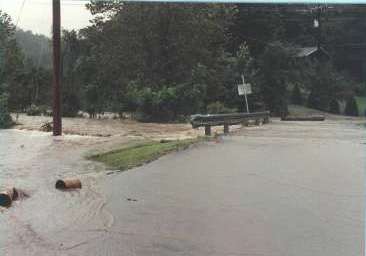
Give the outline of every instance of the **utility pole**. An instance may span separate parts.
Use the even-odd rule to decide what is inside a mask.
[[[53,59],[53,135],[58,136],[62,135],[62,130],[61,107],[61,81],[60,77],[61,73],[60,59],[61,51],[61,33],[60,29],[61,25],[60,4],[60,0],[53,0]]]
[[[322,7],[324,6],[318,5],[316,9],[316,18],[314,20],[314,27],[316,30],[316,34],[317,48],[319,49],[321,45],[321,23],[320,18],[321,20],[321,15],[323,11],[326,8]]]

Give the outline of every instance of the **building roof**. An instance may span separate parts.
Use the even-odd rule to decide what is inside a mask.
[[[312,54],[318,50],[318,47],[304,47],[302,48],[298,48],[297,57],[306,57]]]
[[[297,49],[298,51],[296,55],[296,56],[300,58],[305,57],[307,57],[313,54],[318,52],[329,57],[329,55],[327,51],[325,51],[322,47],[318,47],[314,46],[316,47],[302,47]]]

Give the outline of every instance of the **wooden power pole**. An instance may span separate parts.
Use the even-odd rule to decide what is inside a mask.
[[[61,107],[61,77],[60,79],[61,73],[60,59],[61,51],[61,33],[60,29],[61,25],[60,4],[60,0],[53,0],[53,135],[58,136],[62,135],[62,130]]]

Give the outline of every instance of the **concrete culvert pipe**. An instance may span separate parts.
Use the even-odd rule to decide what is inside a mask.
[[[16,190],[13,188],[9,188],[1,192],[0,193],[0,206],[6,207],[10,207],[12,203],[12,201],[16,199],[17,195]]]
[[[56,189],[64,190],[67,189],[81,189],[82,187],[81,181],[78,179],[64,179],[62,180],[57,180],[56,184],[55,185]]]

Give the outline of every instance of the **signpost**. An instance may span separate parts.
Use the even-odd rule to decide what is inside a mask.
[[[247,98],[247,94],[252,94],[252,90],[251,85],[252,84],[246,83],[245,84],[244,75],[241,76],[242,80],[242,84],[239,84],[238,87],[238,94],[241,95],[239,96],[244,95],[245,98],[246,106],[247,113],[251,113],[249,111],[248,101]]]

